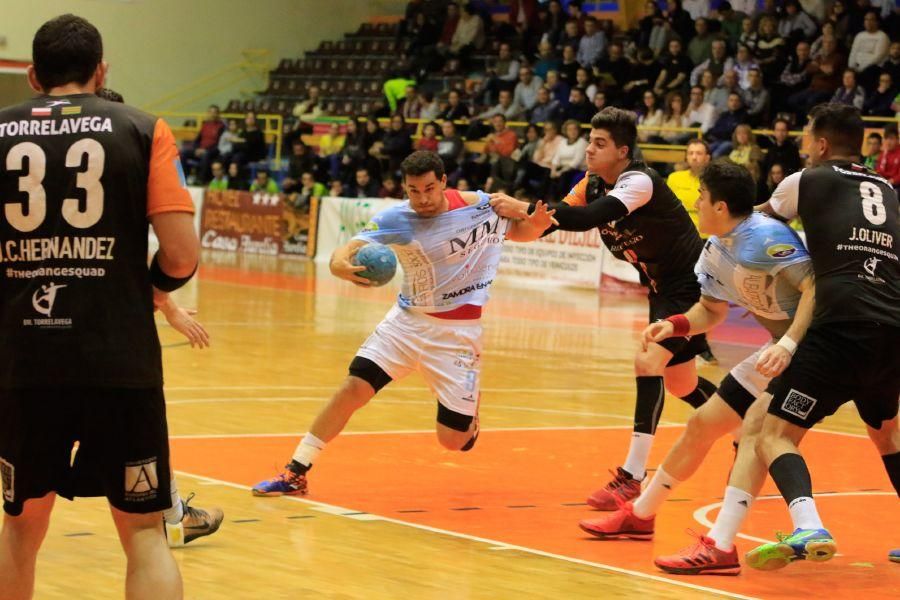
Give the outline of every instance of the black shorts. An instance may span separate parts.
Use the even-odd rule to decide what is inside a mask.
[[[675,315],[684,313],[700,300],[700,290],[699,283],[692,281],[659,294],[651,292],[648,296],[649,306],[649,322],[652,323]],[[673,366],[687,362],[708,349],[705,333],[693,336],[668,338],[658,343],[674,355],[666,366]]]
[[[164,396],[161,388],[141,389],[70,388],[66,389],[10,389],[0,391],[0,471],[2,475],[4,511],[13,516],[21,514],[24,501],[55,492],[64,498],[105,496],[114,507],[127,513],[152,513],[170,508],[171,472]],[[73,456],[73,447],[77,441],[78,447]]]
[[[865,424],[877,429],[882,423],[897,417],[900,391],[900,329],[871,322],[846,323],[828,323],[811,327],[800,344],[791,363],[784,373],[770,384],[769,390],[774,396],[767,412],[801,427],[810,428],[819,421],[833,414],[844,403],[853,400]]]

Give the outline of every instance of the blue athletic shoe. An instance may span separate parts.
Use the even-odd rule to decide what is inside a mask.
[[[891,562],[895,562],[900,563],[900,549],[894,549],[889,552],[889,559]]]
[[[252,490],[253,496],[263,496],[306,495],[308,491],[306,476],[296,473],[287,467],[285,467],[284,471],[275,477],[257,484],[253,486]]]
[[[761,570],[778,570],[797,560],[826,561],[831,559],[836,552],[836,545],[830,533],[823,529],[797,529],[791,535],[776,534],[778,541],[761,545],[747,553],[746,562],[750,567]]]

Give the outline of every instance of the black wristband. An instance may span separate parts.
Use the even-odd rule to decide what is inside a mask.
[[[158,251],[153,257],[149,268],[151,285],[163,292],[172,292],[184,286],[193,276],[196,273],[197,265],[189,276],[181,278],[171,277],[164,272],[159,264],[158,255]]]

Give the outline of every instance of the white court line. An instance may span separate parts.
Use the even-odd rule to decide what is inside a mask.
[[[516,427],[482,428],[480,432],[554,431],[603,430],[622,430],[631,429],[631,426],[617,425],[606,425],[604,426],[576,426]],[[230,439],[272,437],[302,437],[307,432],[298,432],[294,433],[248,433],[226,434],[198,434],[170,435],[168,439]],[[434,433],[434,428],[429,429],[390,430],[370,431],[342,431],[339,436],[388,435],[421,434],[429,434]],[[685,427],[680,424],[659,424],[660,428],[679,427]]]
[[[759,600],[754,597],[737,594],[718,589],[685,582],[664,577],[553,553],[490,539],[381,516],[369,515],[368,520],[377,520],[461,539],[487,544],[493,548],[502,548],[506,550],[516,550],[526,553],[641,578],[740,600]],[[321,512],[337,515],[355,511],[312,500],[289,496],[282,496],[273,500],[285,500],[303,503]],[[252,487],[177,470],[177,474],[228,487],[249,491]]]
[[[722,506],[723,502],[716,502],[696,509],[693,514],[693,518],[699,523],[708,528],[712,528],[713,524],[708,517],[709,512]],[[892,492],[835,492],[813,493],[814,498],[831,497],[860,496],[895,496],[896,494]],[[742,533],[738,533],[737,537],[756,542],[765,543],[769,543],[774,540],[747,535]],[[782,496],[761,496],[756,498],[754,502],[764,500],[783,500]]]

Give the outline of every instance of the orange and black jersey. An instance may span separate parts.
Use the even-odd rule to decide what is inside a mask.
[[[4,207],[0,222],[0,388],[59,386],[150,387],[162,384],[160,348],[153,317],[152,291],[147,264],[149,216],[165,212],[194,212],[193,204],[184,184],[174,138],[165,122],[133,108],[85,94],[62,96],[43,96],[0,111],[0,193]]]
[[[599,226],[602,239],[613,255],[634,265],[640,275],[641,283],[655,293],[661,293],[697,283],[694,267],[700,255],[703,243],[685,208],[658,173],[641,162],[633,161],[620,175],[614,185],[609,185],[598,176],[587,174],[562,201],[567,205],[559,208],[556,215],[561,229],[585,231]]]

